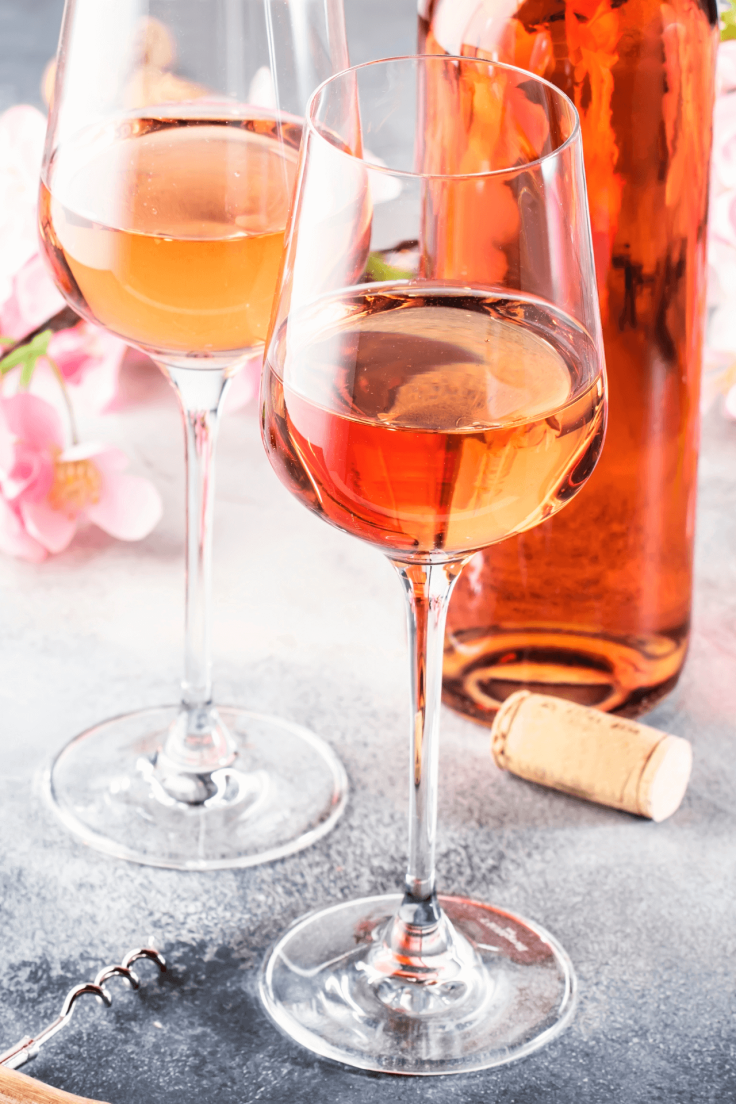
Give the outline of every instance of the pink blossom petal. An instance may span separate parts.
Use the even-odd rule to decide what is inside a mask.
[[[62,460],[93,459],[96,466],[102,475],[124,471],[129,465],[129,458],[122,450],[105,446],[91,442],[73,446],[63,452]]]
[[[48,496],[54,481],[54,467],[52,457],[48,452],[37,450],[20,441],[14,445],[13,462],[2,479],[2,492],[8,500],[40,501]]]
[[[736,353],[736,313],[729,304],[718,308],[711,313],[708,328],[708,344],[711,349],[725,352]]]
[[[709,307],[728,306],[736,299],[736,247],[729,244],[718,238],[716,228],[714,223],[709,234],[708,251],[709,270],[708,285],[708,303]],[[714,210],[717,204],[713,204]]]
[[[224,408],[226,413],[234,413],[245,407],[258,393],[262,367],[262,352],[255,356],[248,359],[234,376],[231,381],[226,392]]]
[[[725,396],[736,376],[736,359],[732,353],[712,349],[706,346],[703,351],[703,367],[701,385],[700,408],[703,415],[709,410],[718,396]]]
[[[736,386],[730,388],[725,397],[725,412],[731,419],[736,420]]]
[[[118,394],[120,368],[128,347],[122,341],[103,330],[88,323],[82,322],[75,327],[56,333],[49,344],[49,354],[68,383],[75,387],[76,393],[89,408],[96,412],[104,412],[113,402]]]
[[[127,350],[124,345],[115,355],[101,359],[93,371],[88,371],[77,383],[73,384],[75,404],[78,400],[81,406],[96,414],[106,413],[112,410],[119,394],[121,366]]]
[[[32,447],[39,449],[63,448],[64,439],[63,427],[59,413],[51,404],[40,398],[25,392],[20,392],[10,398],[0,401],[9,430],[14,436]]]
[[[13,276],[38,250],[36,219],[38,186],[46,123],[43,115],[30,106],[15,106],[0,116],[0,248],[0,304],[4,303],[13,293]]]
[[[9,471],[15,460],[15,451],[13,439],[2,404],[0,402],[0,475],[4,472]]]
[[[732,92],[717,98],[714,110],[712,160],[714,182],[727,189],[736,187],[736,92]]]
[[[46,548],[27,533],[21,520],[6,501],[0,496],[0,551],[13,556],[37,563],[43,561],[48,555]]]
[[[10,295],[0,308],[0,332],[2,336],[18,340],[26,335],[33,327],[26,324],[21,312],[11,284]]]
[[[715,198],[711,206],[711,213],[710,236],[712,242],[718,244],[724,244],[732,248],[736,247],[736,190],[731,190],[722,193]]]
[[[61,331],[54,334],[49,344],[49,356],[59,369],[67,383],[75,384],[81,381],[88,366],[90,359],[86,346],[86,327],[83,322],[78,325]]]
[[[103,490],[99,501],[85,509],[85,514],[88,519],[115,538],[128,541],[140,540],[147,536],[159,521],[162,513],[162,503],[159,493],[150,481],[144,478],[114,471],[109,466],[103,473]]]
[[[716,86],[717,94],[721,95],[736,90],[736,40],[730,40],[720,43],[717,55],[717,67]]]
[[[28,333],[60,311],[66,304],[51,278],[41,255],[36,252],[15,275],[13,283],[13,294],[9,302],[4,305],[2,316],[3,332],[10,336],[21,337]]]
[[[37,184],[40,173],[47,125],[47,120],[43,113],[33,106],[20,104],[13,106],[0,116],[0,137],[14,149],[19,166],[24,170],[29,180]]]
[[[20,504],[20,512],[28,534],[37,540],[51,553],[61,552],[69,545],[76,531],[77,525],[77,518],[71,518],[61,511],[53,509],[46,501],[29,502],[24,500]]]

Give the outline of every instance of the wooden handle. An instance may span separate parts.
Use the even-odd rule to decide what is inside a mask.
[[[16,1071],[0,1066],[0,1104],[100,1104],[100,1101],[92,1101],[56,1088]]]

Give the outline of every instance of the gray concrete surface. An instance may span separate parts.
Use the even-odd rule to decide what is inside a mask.
[[[53,1018],[68,987],[143,941],[165,950],[172,969],[159,982],[148,968],[140,994],[117,990],[113,1009],[81,1005],[70,1027],[26,1071],[61,1088],[116,1104],[255,1104],[385,1104],[435,1101],[450,1104],[724,1104],[736,1098],[734,983],[736,976],[736,428],[715,409],[707,416],[701,472],[695,624],[690,656],[679,688],[650,715],[652,723],[693,740],[696,766],[683,807],[659,826],[528,785],[493,768],[486,731],[446,712],[444,716],[439,862],[441,888],[486,899],[540,921],[558,937],[574,959],[582,991],[572,1028],[549,1048],[511,1067],[463,1077],[423,1080],[361,1074],[317,1059],[279,1035],[259,1007],[255,975],[265,949],[294,917],[326,902],[395,888],[404,863],[407,701],[402,596],[383,557],[321,524],[282,491],[262,454],[254,408],[227,417],[221,442],[217,509],[215,661],[218,697],[302,721],[332,743],[348,768],[353,790],[346,817],[329,838],[303,854],[254,871],[188,875],[131,866],[91,852],[68,836],[40,801],[37,776],[47,758],[74,734],[102,718],[175,698],[181,655],[183,496],[182,440],[176,408],[164,382],[131,369],[126,394],[138,400],[105,420],[86,419],[84,434],[120,443],[165,495],[165,518],[146,542],[126,547],[88,529],[67,552],[38,567],[0,558],[0,1049]],[[36,36],[60,5],[0,0],[0,85],[11,84],[14,98],[31,97],[45,57]],[[413,2],[365,0],[352,8],[351,34],[368,25],[359,48],[369,54],[389,13],[406,35],[413,31]]]

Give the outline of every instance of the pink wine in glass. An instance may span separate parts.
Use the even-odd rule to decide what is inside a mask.
[[[150,118],[130,118],[88,134],[56,154],[41,190],[41,229],[57,281],[80,314],[155,355],[235,352],[252,348],[264,342],[282,253],[284,228],[294,182],[301,127],[295,122],[277,122],[272,118]]]
[[[310,508],[345,531],[378,545],[396,558],[440,558],[471,552],[530,528],[557,511],[580,487],[596,463],[603,439],[605,388],[596,347],[584,329],[548,304],[533,298],[501,297],[467,289],[399,284],[356,289],[316,303],[306,316],[292,316],[271,345],[264,378],[264,437],[271,461],[283,482]]]
[[[327,744],[296,724],[214,700],[212,681],[212,581],[216,446],[220,417],[231,380],[247,363],[260,364],[278,277],[307,101],[314,88],[349,65],[342,0],[146,0],[68,0],[63,21],[43,163],[39,214],[43,251],[64,299],[85,318],[151,356],[172,387],[183,419],[186,463],[186,539],[184,664],[179,705],[129,711],[82,732],[60,751],[46,776],[47,796],[66,826],[92,848],[139,863],[182,870],[248,867],[300,850],[329,831],[346,804],[346,775]]]

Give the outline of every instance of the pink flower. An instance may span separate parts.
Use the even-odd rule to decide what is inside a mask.
[[[19,105],[11,108],[0,116],[0,304],[11,295],[13,277],[38,250],[37,225],[37,201],[39,181],[46,127],[46,120],[40,111],[28,105]]]
[[[148,480],[125,473],[128,461],[124,453],[116,449],[88,445],[65,448],[61,419],[52,405],[35,396],[22,392],[0,402],[0,550],[36,563],[68,547],[81,520],[92,522],[117,539],[132,541],[146,537],[160,519],[162,508],[159,494]]]
[[[224,401],[224,409],[226,413],[234,413],[245,407],[258,394],[263,358],[261,352],[256,355],[247,359],[231,380]]]
[[[0,334],[17,340],[25,336],[63,308],[66,304],[49,275],[39,254],[35,252],[13,276],[11,286],[11,294],[0,307]]]
[[[725,412],[732,420],[736,420],[736,386],[730,388],[726,394],[724,406]]]
[[[728,40],[719,44],[717,56],[716,79],[716,92],[718,96],[736,90],[736,40]]]
[[[49,355],[59,368],[67,383],[77,391],[92,411],[103,412],[117,397],[120,368],[127,349],[125,343],[100,328],[80,321],[76,326],[55,333],[49,345]],[[48,274],[40,255],[36,252],[14,276],[11,295],[0,308],[0,334],[17,339],[26,335],[64,307],[65,303]]]
[[[0,335],[16,339],[22,338],[64,307],[65,303],[49,274],[39,251],[37,224],[37,201],[46,123],[44,116],[33,107],[19,105],[0,115]],[[49,351],[68,382],[85,397],[91,409],[99,413],[112,403],[117,393],[119,369],[127,346],[119,340],[86,322],[62,332],[53,337]]]
[[[112,405],[118,394],[120,368],[127,351],[126,344],[104,330],[85,322],[81,322],[72,328],[56,332],[49,343],[48,353],[67,383],[77,391],[91,409],[102,413]],[[151,371],[156,370],[151,363]]]
[[[708,301],[710,312],[708,324],[706,357],[712,360],[709,384],[704,389],[704,394],[718,390],[729,391],[732,385],[732,370],[736,344],[736,317],[733,306],[736,289],[736,40],[720,44],[718,59],[718,87],[720,91],[715,103],[708,247],[709,274]],[[729,393],[727,411],[736,410],[736,397]]]
[[[719,190],[736,188],[736,92],[730,92],[718,97],[715,104],[712,159],[713,175],[713,184]]]
[[[725,191],[713,198],[710,214],[710,220],[709,235],[711,242],[719,242],[724,243],[732,248],[736,247],[736,190],[731,191]]]

